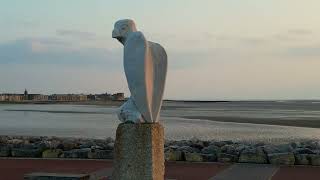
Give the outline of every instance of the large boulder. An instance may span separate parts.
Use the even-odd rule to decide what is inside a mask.
[[[71,150],[80,148],[78,143],[73,140],[65,140],[56,148],[63,149],[65,151],[69,151]]]
[[[235,155],[235,156],[239,155],[239,151],[237,151],[236,146],[233,144],[229,145],[226,145],[222,147],[221,148],[221,152],[226,154]]]
[[[88,154],[88,158],[93,159],[113,159],[113,151],[109,150],[93,150],[95,151],[90,151]]]
[[[289,152],[285,152],[287,153],[276,153],[268,154],[268,159],[271,164],[278,165],[294,165],[295,161],[295,157],[293,153]]]
[[[211,144],[209,145],[214,145],[220,147],[222,147],[226,145],[230,145],[234,143],[231,141],[213,141],[209,143]]]
[[[293,149],[290,144],[282,144],[278,145],[267,145],[263,146],[263,150],[264,150],[266,154],[281,153],[285,153],[294,151],[293,150]]]
[[[298,165],[308,165],[310,164],[310,160],[308,159],[310,159],[309,154],[295,154],[295,164]]]
[[[217,155],[215,154],[201,154],[202,156],[203,162],[216,162],[217,160]]]
[[[105,148],[107,149],[105,150],[113,150],[114,148],[114,142],[109,142],[111,143],[106,144]]]
[[[49,149],[42,152],[42,158],[59,158],[63,152],[61,149]]]
[[[226,163],[237,162],[238,160],[238,156],[236,155],[228,154],[224,153],[220,153],[218,156],[217,161],[218,159],[218,162]]]
[[[64,151],[61,157],[66,158],[77,158],[84,159],[88,158],[88,155],[91,150],[90,148],[86,148],[82,149],[75,149],[68,151]]]
[[[264,152],[262,148],[258,147],[259,148],[251,148],[243,150],[240,155],[239,160],[238,162],[243,163],[255,163],[264,164],[268,162],[267,157],[267,156]]]
[[[310,154],[309,156],[310,160],[310,164],[314,166],[320,166],[320,155],[318,154]]]
[[[192,142],[191,140],[191,145],[190,146],[196,149],[200,149],[199,150],[203,149],[205,145],[204,145],[203,141],[197,140],[193,140]]]
[[[87,148],[91,148],[92,146],[96,146],[96,143],[92,140],[90,141],[85,141],[81,142],[81,146],[80,144],[79,147],[80,149]]]
[[[198,153],[201,151],[199,149],[188,146],[182,146],[177,149],[178,150],[184,152],[193,153],[194,152]]]
[[[168,161],[182,161],[184,160],[184,156],[182,151],[178,150],[170,149],[169,150],[165,152],[165,160]]]
[[[210,146],[206,147],[201,150],[201,153],[206,154],[211,154],[218,155],[221,151],[221,150],[218,146],[214,145],[208,145]]]
[[[320,149],[320,145],[318,141],[313,141],[312,140],[304,142],[304,147],[307,148],[311,149],[312,150],[319,150]]]
[[[294,153],[297,154],[315,154],[311,149],[307,148],[296,148],[295,150],[294,148]]]
[[[197,153],[186,153],[188,152],[184,153],[185,157],[185,160],[188,162],[202,162],[203,160],[203,158],[201,154]]]
[[[14,157],[27,157],[38,158],[42,156],[42,150],[40,149],[35,149],[19,148],[13,148],[11,152],[11,155]]]
[[[11,155],[11,148],[8,146],[0,146],[0,157],[7,157]]]

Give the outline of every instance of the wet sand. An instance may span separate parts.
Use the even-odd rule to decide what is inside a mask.
[[[274,118],[254,118],[244,117],[246,118],[240,117],[225,117],[207,116],[183,116],[180,118],[194,119],[205,120],[209,120],[221,122],[226,122],[245,123],[257,124],[276,125],[284,126],[303,127],[316,128],[320,128],[320,122],[319,120],[301,119],[296,119],[290,120],[291,119],[281,120]]]

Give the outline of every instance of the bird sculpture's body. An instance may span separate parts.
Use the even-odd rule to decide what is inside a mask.
[[[118,117],[122,122],[145,123],[154,123],[159,121],[159,115],[162,103],[162,100],[165,84],[167,69],[167,56],[163,47],[159,44],[153,42],[147,41],[142,32],[136,30],[135,23],[131,20],[125,19],[127,20],[121,20],[116,22],[112,33],[112,37],[118,39],[124,46],[124,68],[131,96],[126,103],[121,106],[118,112]]]

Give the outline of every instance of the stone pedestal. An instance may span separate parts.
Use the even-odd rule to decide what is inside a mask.
[[[158,123],[151,123],[135,124],[123,123],[118,126],[116,134],[115,150],[114,159],[114,169],[112,177],[112,180],[163,180],[164,178],[164,134],[164,129],[162,125]]]

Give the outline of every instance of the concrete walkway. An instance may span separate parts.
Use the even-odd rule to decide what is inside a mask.
[[[285,166],[281,167],[277,166],[253,164],[232,164],[210,163],[197,163],[175,162],[166,163],[166,179],[175,180],[231,180],[235,179],[240,180],[244,179],[249,180],[316,180],[320,179],[320,167],[304,166],[295,166],[289,167]],[[112,172],[112,161],[108,160],[77,160],[55,159],[4,159],[0,159],[0,180],[22,180],[25,174],[38,172],[49,173],[59,173],[82,174],[90,174],[92,178],[90,179],[103,180],[107,180]]]
[[[237,180],[241,179],[248,180],[268,180],[278,171],[279,167],[274,166],[267,164],[269,165],[259,164],[235,164],[230,167],[226,169],[226,170],[211,178],[209,179],[212,180]]]

